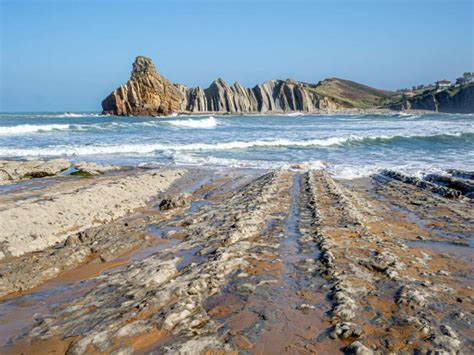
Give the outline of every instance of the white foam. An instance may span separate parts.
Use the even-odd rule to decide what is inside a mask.
[[[65,112],[67,113],[59,114],[45,115],[45,117],[49,117],[66,118],[80,118],[93,117],[97,117],[101,116],[97,113],[77,113]]]
[[[169,150],[172,151],[215,151],[245,149],[257,147],[325,147],[342,145],[346,142],[381,139],[390,139],[398,137],[430,137],[444,135],[460,136],[463,133],[457,132],[430,135],[414,135],[398,136],[394,135],[360,136],[351,135],[346,137],[331,137],[319,139],[303,140],[276,139],[272,140],[240,141],[236,141],[217,143],[165,144],[131,144],[109,145],[84,145],[68,146],[64,145],[47,147],[29,148],[0,148],[0,156],[45,156],[78,155],[122,154],[148,154],[157,151]]]
[[[292,112],[290,113],[280,114],[278,115],[289,117],[295,117],[308,115],[306,113],[302,112]]]
[[[327,169],[329,173],[336,178],[345,179],[349,180],[359,178],[366,177],[376,173],[382,168],[377,166],[371,165],[350,166],[342,165],[332,165]]]
[[[211,116],[205,119],[189,119],[185,120],[179,119],[163,121],[173,126],[181,128],[202,129],[208,129],[217,127],[218,123],[218,119],[217,121],[213,116]]]
[[[41,125],[37,125],[23,124],[25,125],[7,126],[0,126],[0,135],[25,134],[39,132],[53,131],[58,130],[65,130],[70,129],[70,124],[57,124]]]
[[[270,162],[261,161],[257,160],[243,160],[231,158],[223,158],[208,156],[197,156],[192,154],[180,153],[173,154],[173,159],[174,163],[178,165],[201,166],[203,165],[210,166],[231,167],[236,168],[269,168],[273,167],[275,168],[280,166],[276,166]]]

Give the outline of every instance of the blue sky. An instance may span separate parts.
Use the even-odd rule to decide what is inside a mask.
[[[222,0],[218,1],[184,0],[167,1],[119,0],[52,0],[48,1],[0,0],[1,25],[1,65],[0,111],[100,111],[100,101],[120,84],[128,80],[132,62],[137,55],[146,55],[153,59],[159,71],[173,82],[206,87],[219,76],[231,83],[237,80],[247,86],[275,78],[316,82],[327,77],[341,77],[384,89],[394,89],[444,78],[453,79],[465,71],[474,71],[474,27],[473,0],[346,0],[281,1],[259,0]]]

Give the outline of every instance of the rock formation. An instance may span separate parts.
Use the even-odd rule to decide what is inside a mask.
[[[230,86],[222,79],[217,79],[206,90],[200,87],[190,88],[180,84],[172,84],[166,79],[159,75],[151,59],[143,57],[137,57],[134,64],[130,80],[109,95],[102,103],[103,114],[126,115],[167,115],[173,113],[219,113],[223,114],[266,113],[273,113],[299,111],[304,112],[316,112],[320,110],[332,110],[358,108],[377,107],[381,106],[393,93],[378,90],[349,81],[337,79],[327,79],[315,85],[291,80],[272,80],[258,85],[253,88],[246,88],[237,82]]]
[[[457,87],[452,88],[439,92],[431,91],[409,98],[405,98],[388,106],[392,109],[399,110],[406,110],[410,109],[417,110],[424,110],[448,113],[474,113],[474,83],[472,83]]]
[[[123,116],[134,115],[166,115],[180,111],[182,96],[176,86],[160,75],[157,71],[151,59],[139,55],[134,62],[130,80],[126,84],[121,86],[104,99],[102,103],[103,113]]]
[[[142,116],[169,115],[173,113],[208,113],[231,114],[274,113],[297,112],[316,113],[322,110],[364,109],[385,108],[396,110],[423,110],[453,113],[474,113],[474,84],[468,84],[461,87],[456,87],[440,92],[432,91],[409,98],[403,98],[400,94],[376,89],[350,81],[334,78],[327,79],[315,84],[311,84],[290,80],[271,80],[247,89],[237,82],[229,86],[222,78],[215,80],[206,90],[200,87],[190,88],[180,84],[173,84],[158,73],[151,59],[139,55],[134,62],[130,80],[111,93],[102,103],[103,114],[126,116],[144,115]]]
[[[222,79],[218,79],[211,84],[208,89],[195,88],[187,89],[185,99],[185,111],[196,113],[205,111],[210,112],[233,113],[256,113],[298,111],[312,112],[325,107],[321,107],[320,102],[322,102],[322,106],[327,106],[316,93],[309,88],[300,83],[289,80],[284,81],[280,80],[272,80],[258,85],[251,89],[245,88],[237,82],[230,86]]]

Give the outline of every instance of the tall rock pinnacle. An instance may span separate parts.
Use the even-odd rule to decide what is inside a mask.
[[[129,115],[167,115],[180,110],[180,104],[183,98],[181,94],[174,85],[158,73],[151,59],[143,56],[138,56],[133,64],[133,68],[130,79],[126,84],[121,86],[104,99],[102,103],[103,113],[108,114],[128,116]]]

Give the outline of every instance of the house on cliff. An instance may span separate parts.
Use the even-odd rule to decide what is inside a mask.
[[[438,92],[448,88],[451,86],[451,81],[447,80],[440,80],[436,82],[436,87],[438,91]]]

